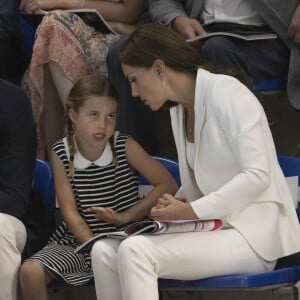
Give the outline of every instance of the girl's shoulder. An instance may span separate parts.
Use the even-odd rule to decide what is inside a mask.
[[[64,140],[63,142],[64,139],[61,139],[57,141],[51,145],[51,147],[56,153],[56,150],[61,148],[65,148],[64,144]]]
[[[67,158],[69,153],[67,144],[66,139],[67,138],[63,138],[57,141],[58,142],[53,143],[51,147],[53,150],[61,159],[64,158],[64,159]]]
[[[120,165],[121,162],[125,163],[126,161],[126,143],[128,139],[130,136],[126,134],[121,134],[123,133],[116,132],[115,136],[113,137],[115,138],[114,143],[114,149],[117,159]]]
[[[118,146],[125,145],[127,140],[130,136],[131,135],[121,133],[117,131],[116,131],[114,135],[114,140],[115,146]]]

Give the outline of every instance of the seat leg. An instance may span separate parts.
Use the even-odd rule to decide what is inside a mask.
[[[295,300],[300,300],[300,281],[299,281],[294,285],[293,289],[292,294],[293,292],[292,299]]]
[[[163,300],[163,291],[159,290],[159,300]]]

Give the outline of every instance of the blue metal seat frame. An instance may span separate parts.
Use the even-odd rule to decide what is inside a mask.
[[[33,190],[41,195],[43,202],[43,207],[44,205],[47,221],[50,223],[54,222],[55,208],[55,194],[54,181],[52,169],[50,164],[46,161],[40,159],[36,159],[34,174],[33,183]]]
[[[272,79],[266,80],[260,82],[255,85],[254,90],[255,93],[266,92],[275,92],[282,91],[286,90],[286,79],[282,78],[276,78]]]

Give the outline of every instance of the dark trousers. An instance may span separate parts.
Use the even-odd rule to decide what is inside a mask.
[[[15,77],[21,75],[25,69],[26,62],[24,57],[22,55],[20,45],[20,41],[16,40],[1,40],[0,38],[0,78],[5,79],[13,82]]]
[[[218,68],[225,70],[231,70],[239,75],[242,81],[250,88],[259,82],[269,79],[287,78],[290,52],[287,47],[279,38],[275,39],[248,41],[238,39],[226,36],[216,36],[206,40],[199,50],[206,61]],[[272,32],[266,27],[245,26],[228,23],[210,24],[204,28],[209,32],[223,31],[230,32],[249,32],[253,33],[257,32]]]

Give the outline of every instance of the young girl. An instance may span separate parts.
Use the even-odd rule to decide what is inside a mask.
[[[129,137],[115,132],[118,106],[117,96],[111,84],[105,77],[98,75],[89,75],[79,80],[72,89],[68,98],[66,107],[67,111],[66,137],[53,144],[51,152],[51,161],[54,173],[57,198],[64,222],[51,237],[47,245],[23,264],[20,273],[20,280],[23,300],[47,299],[46,287],[49,282],[55,278],[60,278],[69,284],[76,285],[84,284],[93,277],[89,253],[75,254],[74,250],[77,246],[100,233],[120,230],[128,223],[146,216],[162,194],[175,192],[176,184],[170,174],[154,159],[145,152],[138,143]],[[143,200],[139,199],[137,173],[142,173],[153,186],[152,190]]]

